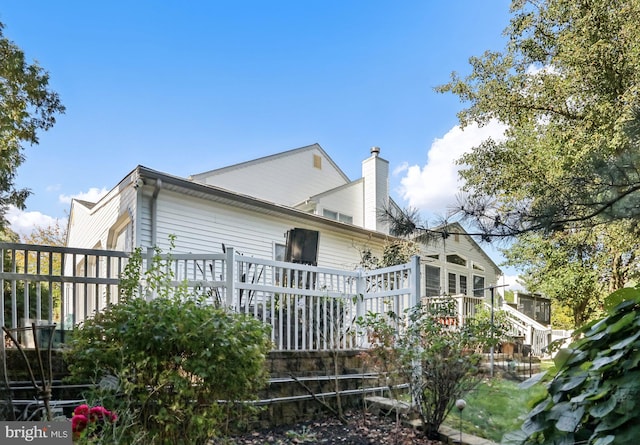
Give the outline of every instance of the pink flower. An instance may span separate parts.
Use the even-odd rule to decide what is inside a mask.
[[[75,414],[72,419],[72,430],[74,434],[78,434],[82,432],[86,427],[88,422],[88,418],[85,415],[81,414]]]
[[[81,405],[80,405],[74,409],[74,415],[81,415],[88,416],[89,414],[89,407],[87,404],[83,404]]]
[[[101,406],[96,406],[89,409],[89,418],[92,422],[97,420],[101,420],[106,417],[106,418],[110,418],[111,414],[108,410]]]

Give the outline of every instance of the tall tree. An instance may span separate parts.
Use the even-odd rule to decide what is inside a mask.
[[[507,125],[504,138],[488,139],[460,160],[467,195],[460,209],[488,236],[512,235],[531,230],[556,230],[568,227],[590,227],[604,222],[640,216],[640,69],[640,0],[553,0],[539,1],[513,0],[512,5],[513,18],[505,32],[509,42],[503,52],[485,52],[483,56],[469,59],[473,71],[463,79],[454,73],[450,82],[439,87],[439,91],[453,93],[469,106],[458,114],[462,126],[474,123],[482,125],[494,119]]]
[[[38,145],[38,132],[53,127],[56,114],[64,112],[65,108],[61,103],[58,94],[49,89],[49,75],[36,63],[27,62],[23,51],[3,35],[4,24],[0,23],[0,228],[7,226],[5,215],[8,207],[12,205],[24,210],[26,197],[31,193],[27,188],[21,189],[15,187],[14,181],[17,169],[23,162],[25,145]]]

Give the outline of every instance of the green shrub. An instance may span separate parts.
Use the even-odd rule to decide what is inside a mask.
[[[367,352],[373,361],[393,379],[399,378],[409,383],[412,398],[426,435],[431,439],[439,438],[438,429],[453,406],[454,402],[479,383],[479,366],[480,357],[475,351],[484,349],[490,340],[489,333],[477,329],[476,324],[457,328],[445,325],[443,319],[454,316],[455,301],[451,300],[430,306],[417,306],[401,316],[391,312],[380,314],[371,313],[359,321],[360,325],[367,330],[368,337],[372,346]]]
[[[506,435],[502,442],[508,444],[562,444],[585,443],[601,445],[637,443],[640,432],[640,288],[625,288],[612,293],[607,300],[607,306],[611,308],[608,316],[588,324],[576,331],[576,341],[567,348],[559,351],[555,358],[557,372],[548,383],[546,393],[528,414],[520,430]],[[544,377],[542,373],[538,378],[528,381],[528,385],[535,385]]]
[[[139,250],[134,253],[123,278],[122,301],[107,308],[83,324],[74,335],[69,354],[70,371],[73,379],[98,381],[105,377],[114,377],[117,384],[114,393],[99,395],[105,407],[113,411],[125,410],[137,420],[129,429],[130,438],[142,433],[150,444],[197,444],[223,432],[229,421],[231,412],[238,418],[239,401],[253,400],[266,382],[265,358],[270,346],[268,327],[255,319],[206,304],[203,297],[187,290],[185,286],[171,287],[170,260],[162,260],[158,249],[151,266],[145,274],[141,273],[141,254]],[[147,287],[140,288],[138,279],[142,274]],[[158,297],[149,300],[142,298],[153,291]]]

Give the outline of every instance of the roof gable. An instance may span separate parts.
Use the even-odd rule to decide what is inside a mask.
[[[307,146],[202,173],[192,175],[189,179],[193,181],[215,186],[239,193],[254,196],[258,198],[280,204],[292,206],[312,196],[349,183],[349,179],[344,173],[326,153],[318,143]]]

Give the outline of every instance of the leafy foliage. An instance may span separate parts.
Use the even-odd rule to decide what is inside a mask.
[[[460,159],[467,196],[461,210],[488,236],[512,235],[531,230],[554,231],[576,226],[590,227],[603,223],[637,216],[640,196],[640,167],[639,144],[640,106],[637,95],[640,77],[636,68],[640,62],[640,30],[637,26],[640,15],[640,2],[636,0],[594,0],[583,2],[568,0],[548,0],[540,2],[517,0],[512,2],[512,20],[505,32],[509,42],[503,51],[487,51],[482,56],[470,58],[472,72],[463,79],[454,73],[450,82],[440,87],[439,91],[453,93],[469,106],[458,114],[462,126],[474,123],[482,125],[496,119],[507,127],[503,138],[488,139]]]
[[[452,327],[443,323],[443,317],[454,316],[450,309],[454,305],[440,305],[436,307],[418,306],[399,316],[391,311],[384,314],[370,313],[358,322],[367,331],[371,348],[367,353],[375,364],[385,371],[391,381],[398,379],[409,382],[412,398],[422,423],[426,435],[430,438],[437,438],[438,429],[453,406],[454,402],[479,382],[479,366],[480,357],[474,352],[490,345],[491,337],[485,329],[477,329],[482,325],[470,323],[462,327]]]
[[[28,63],[22,50],[3,35],[4,24],[0,23],[0,146],[1,156],[0,169],[0,227],[6,226],[7,222],[4,216],[9,205],[23,209],[25,201],[30,193],[29,189],[15,189],[14,184],[16,169],[24,162],[23,144],[38,144],[37,132],[41,130],[47,130],[55,124],[55,115],[66,111],[57,94],[48,88],[49,76],[37,63]]]
[[[89,380],[114,379],[117,383],[115,391],[99,394],[102,404],[135,420],[125,434],[129,444],[139,434],[146,436],[145,443],[176,443],[201,444],[224,429],[231,417],[241,419],[245,405],[235,402],[253,399],[266,381],[265,358],[270,346],[267,326],[250,317],[206,304],[201,296],[190,294],[184,286],[171,287],[172,269],[169,265],[170,260],[162,260],[158,249],[150,267],[145,273],[141,272],[141,253],[138,248],[127,265],[122,282],[123,299],[85,322],[75,333],[69,354],[70,371],[74,380]],[[143,298],[153,291],[157,298]],[[140,288],[141,275],[146,285]]]
[[[624,288],[608,296],[607,305],[610,309],[609,315],[586,325],[577,331],[577,339],[566,349],[560,350],[555,359],[557,373],[547,385],[548,392],[528,414],[520,430],[506,435],[503,444],[562,444],[566,443],[625,444],[633,443],[640,434],[640,356],[638,352],[640,345],[640,288]],[[535,385],[543,376],[528,382]]]

